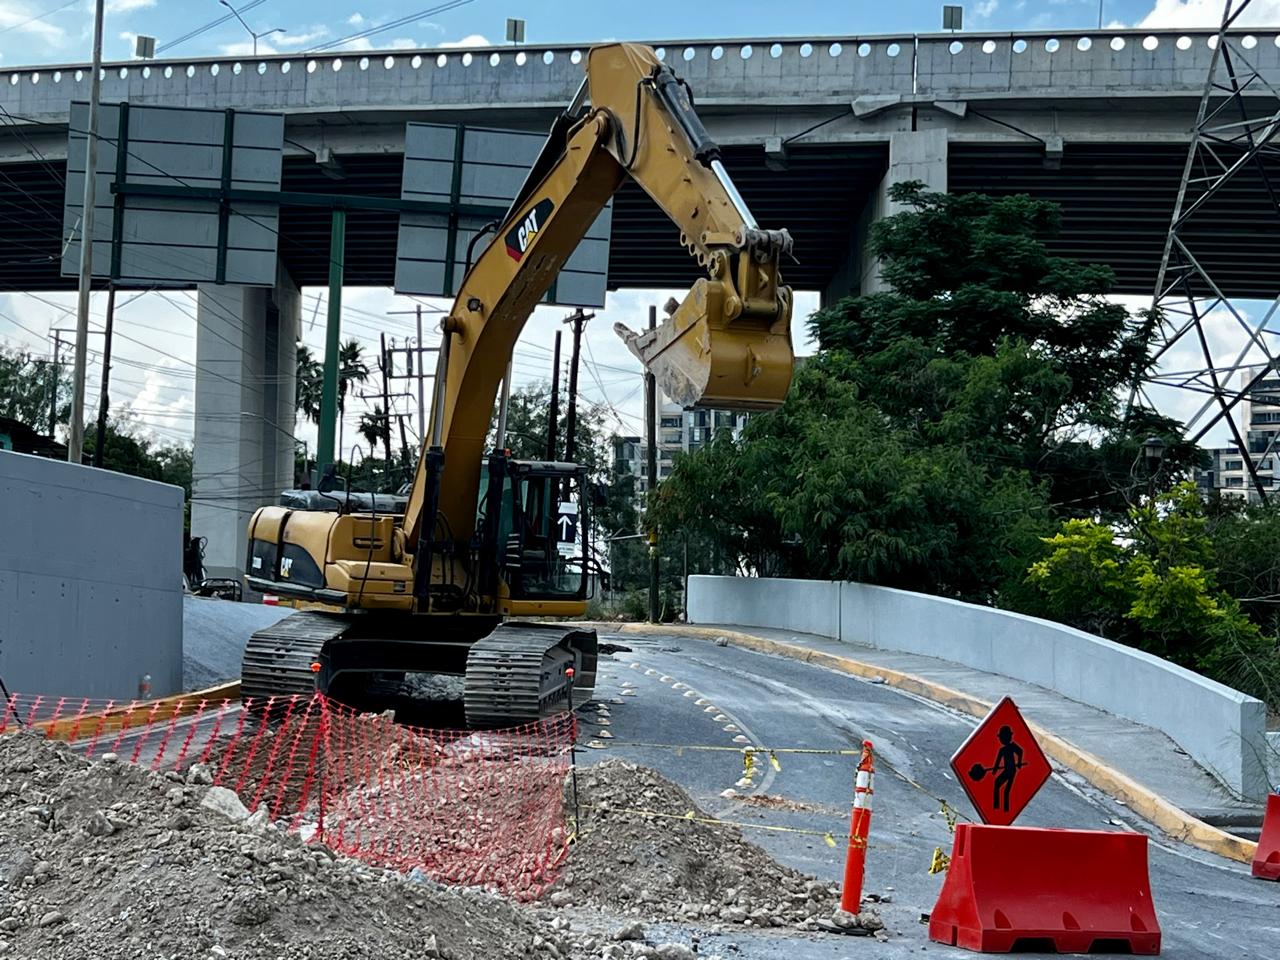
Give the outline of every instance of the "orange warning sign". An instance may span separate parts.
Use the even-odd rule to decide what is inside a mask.
[[[991,711],[951,758],[951,767],[984,823],[1003,826],[1012,824],[1049,777],[1053,771],[1013,700],[1006,696]]]

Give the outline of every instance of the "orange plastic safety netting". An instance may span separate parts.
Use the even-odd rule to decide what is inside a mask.
[[[390,714],[363,714],[320,695],[273,700],[266,703],[173,699],[148,703],[11,695],[0,718],[0,734],[30,727],[67,742],[91,760],[109,753],[155,770],[187,771],[194,763],[205,767],[213,783],[235,791],[250,811],[261,809],[309,842],[319,841],[342,853],[388,869],[415,870],[442,883],[488,886],[519,898],[534,898],[552,881],[569,843],[561,796],[577,725],[568,713],[520,727],[491,731],[432,730],[396,724]]]

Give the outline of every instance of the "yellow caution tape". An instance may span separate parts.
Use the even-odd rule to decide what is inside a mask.
[[[949,867],[950,861],[950,857],[943,853],[942,849],[938,846],[933,853],[932,859],[928,870],[929,874],[934,875],[946,871]]]

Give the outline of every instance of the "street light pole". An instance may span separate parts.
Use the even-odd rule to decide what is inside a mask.
[[[253,56],[256,57],[258,53],[257,44],[258,40],[263,37],[269,36],[275,33],[282,33],[286,32],[284,28],[276,28],[260,33],[255,33],[244,20],[239,12],[226,0],[219,0],[220,4],[228,8],[246,30],[252,38],[253,50]]]
[[[87,367],[87,351],[93,259],[94,212],[98,146],[98,118],[101,83],[103,30],[105,0],[96,0],[92,68],[86,149],[85,180],[82,202],[80,263],[78,293],[76,339],[74,347],[73,391],[68,440],[68,462],[80,464],[83,455],[85,395]]]

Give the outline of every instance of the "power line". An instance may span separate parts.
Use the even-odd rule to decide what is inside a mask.
[[[235,14],[227,14],[196,28],[181,36],[157,47],[156,53],[163,52],[205,33],[212,29],[233,19]],[[266,0],[252,0],[238,10],[241,15],[254,9],[262,4]]]
[[[389,22],[383,23],[332,41],[325,41],[307,48],[300,52],[306,53],[328,49],[335,49],[347,43],[373,36],[426,18],[439,13],[447,12],[470,3],[473,0],[451,0],[431,8]]]

